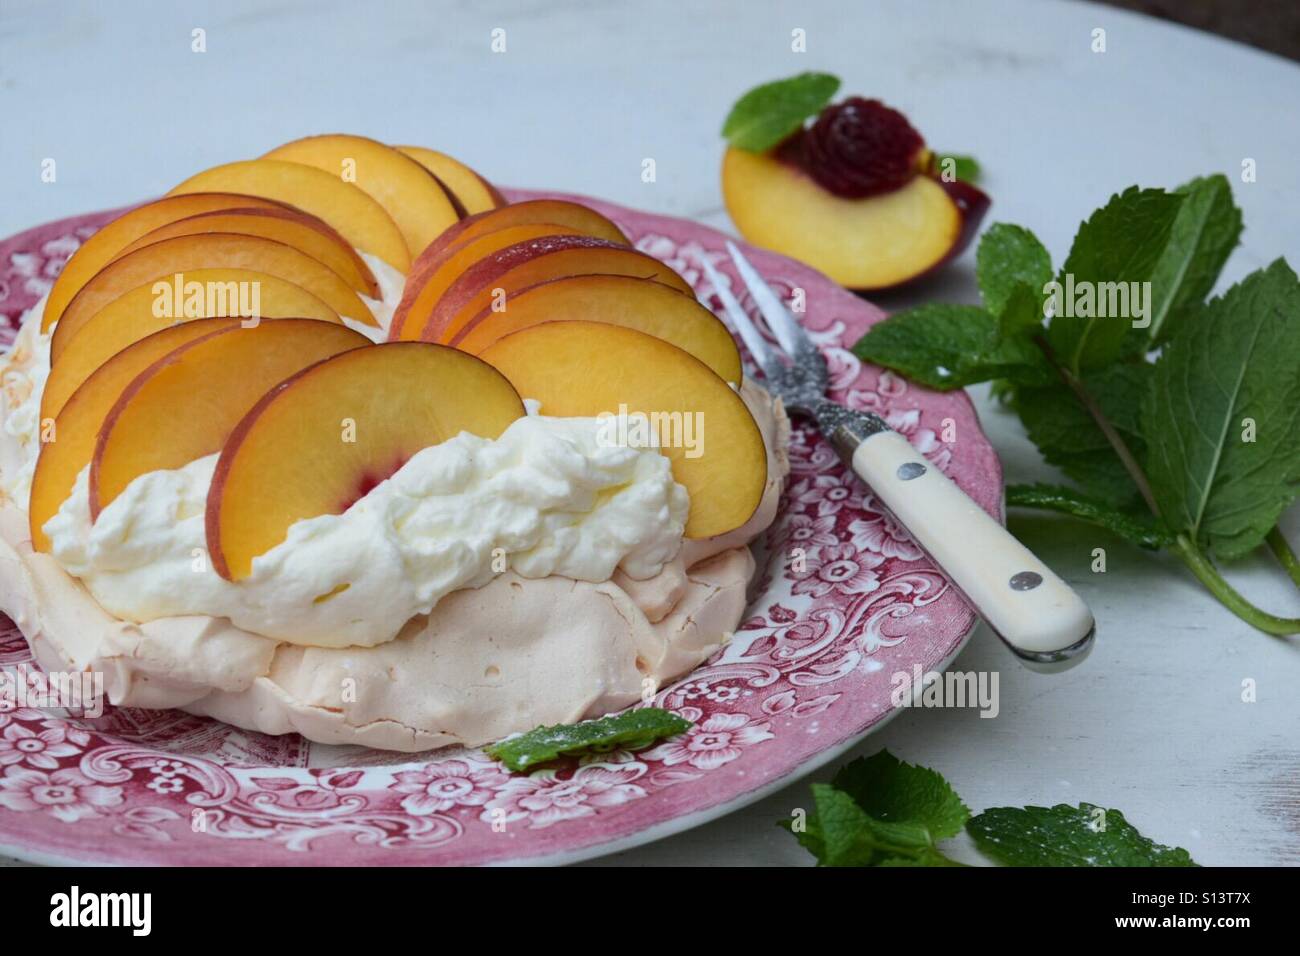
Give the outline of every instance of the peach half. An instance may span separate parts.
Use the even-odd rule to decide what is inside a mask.
[[[767,479],[767,456],[761,432],[739,394],[704,363],[670,343],[632,328],[586,321],[555,321],[532,326],[495,341],[480,356],[501,371],[522,396],[540,401],[542,414],[563,417],[614,416],[615,423],[626,416],[643,415],[658,428],[661,451],[671,460],[674,478],[690,492],[690,510],[685,535],[696,540],[722,534],[744,525],[760,504]]]
[[[506,200],[496,188],[467,165],[444,153],[422,147],[398,146],[397,150],[419,163],[439,180],[459,206],[462,215],[471,215],[506,205]]]
[[[53,364],[42,392],[41,419],[54,418],[80,384],[119,351],[155,332],[178,323],[213,317],[241,317],[245,311],[238,292],[241,283],[259,290],[258,312],[263,319],[293,317],[340,323],[339,315],[318,297],[283,279],[261,272],[233,269],[196,270],[185,275],[185,282],[201,289],[218,288],[225,290],[221,296],[198,295],[184,304],[179,314],[156,315],[158,300],[153,284],[142,285],[114,300],[89,319],[61,350],[57,364]]]
[[[86,284],[67,307],[55,329],[51,342],[51,362],[57,363],[68,343],[94,315],[118,297],[146,283],[165,282],[174,285],[178,276],[204,269],[224,268],[266,272],[286,280],[316,295],[340,315],[362,324],[373,326],[377,324],[372,314],[355,292],[339,275],[318,261],[286,244],[256,236],[216,233],[176,237],[146,246],[110,263]]]
[[[251,574],[254,559],[283,541],[291,525],[302,519],[343,512],[422,449],[440,443],[464,431],[494,439],[525,411],[518,395],[502,375],[486,363],[463,352],[431,344],[402,342],[376,345],[344,353],[310,367],[271,390],[241,420],[222,449],[209,493],[206,514],[207,543],[214,567],[226,579],[239,580]]]
[[[596,321],[632,328],[669,342],[700,360],[725,381],[738,384],[742,381],[742,362],[734,339],[720,320],[693,297],[652,280],[618,275],[582,275],[548,281],[523,289],[510,297],[503,312],[483,311],[463,328],[450,344],[477,355],[500,338],[541,323],[559,320]]]
[[[142,236],[165,224],[206,212],[238,208],[286,209],[281,203],[259,197],[220,192],[200,192],[181,196],[169,196],[130,210],[102,227],[85,241],[65,264],[50,290],[42,320],[42,331],[46,331],[57,322],[64,309],[84,284],[96,274],[124,248]]]
[[[270,389],[302,369],[330,356],[371,344],[366,337],[342,325],[307,319],[282,319],[248,328],[234,327],[182,345],[153,363],[134,378],[109,410],[98,433],[89,473],[89,502],[92,521],[138,476],[152,471],[174,469],[221,450],[234,427]]]
[[[447,290],[432,307],[420,335],[421,340],[448,343],[471,320],[486,309],[499,310],[508,307],[509,298],[518,291],[541,282],[574,275],[593,274],[625,275],[654,280],[684,293],[694,295],[691,287],[672,269],[657,259],[622,245],[587,236],[547,236],[506,247],[474,263]],[[413,315],[406,322],[417,321],[422,317]]]
[[[376,256],[401,272],[409,270],[412,255],[401,230],[383,206],[361,188],[333,173],[302,163],[268,159],[257,159],[224,164],[196,174],[173,188],[168,195],[223,191],[263,197],[293,206],[322,220],[336,230],[356,249]]]
[[[756,244],[806,262],[848,288],[863,291],[893,287],[927,273],[960,253],[972,238],[989,203],[988,197],[976,188],[959,182],[949,184],[920,173],[899,189],[862,199],[841,198],[826,190],[795,164],[784,162],[771,153],[759,154],[729,147],[724,158],[722,175],[724,198],[729,214],[743,236]]]

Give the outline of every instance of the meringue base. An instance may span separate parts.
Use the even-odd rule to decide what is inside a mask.
[[[137,624],[112,617],[49,555],[32,551],[26,513],[10,500],[0,505],[0,606],[23,632],[38,663],[48,671],[102,671],[108,702],[118,706],[182,709],[270,735],[297,732],[312,741],[415,753],[457,744],[474,747],[544,724],[567,723],[617,710],[649,696],[663,683],[698,667],[723,645],[742,618],[755,565],[747,544],[771,524],[787,468],[788,423],[780,403],[750,382],[741,391],[763,433],[768,449],[768,484],[757,513],[741,528],[718,538],[684,542],[680,554],[654,578],[633,581],[620,572],[607,582],[589,583],[556,576],[529,580],[507,571],[480,588],[457,591],[442,599],[429,615],[413,618],[393,641],[373,647],[327,648],[285,644],[237,628],[225,619],[197,615],[164,618]]]

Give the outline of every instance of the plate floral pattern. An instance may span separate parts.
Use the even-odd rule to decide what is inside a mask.
[[[43,860],[144,864],[460,864],[569,861],[648,839],[718,816],[811,769],[892,715],[892,673],[941,667],[957,653],[974,626],[975,616],[816,432],[796,424],[790,451],[792,469],[779,518],[754,548],[760,563],[747,616],[732,642],[706,665],[660,691],[656,702],[695,722],[689,733],[635,751],[617,750],[567,759],[525,775],[511,774],[480,752],[459,750],[412,756],[312,744],[295,735],[271,737],[180,712],[110,708],[96,720],[31,709],[0,711],[0,847],[20,856]],[[804,302],[803,322],[830,359],[833,395],[851,406],[878,412],[991,513],[1001,515],[1001,469],[964,394],[935,394],[860,362],[847,347],[884,314],[796,261],[747,247],[755,265],[787,300]],[[112,211],[44,225],[0,243],[0,340],[9,341],[23,312],[44,294],[78,244],[117,213]],[[744,291],[725,254],[723,234],[687,221],[651,215],[580,197],[614,219],[639,248],[675,266],[713,308],[719,305],[697,262],[707,255],[738,292]],[[31,660],[17,627],[0,615],[0,665],[12,669]],[[512,200],[543,196],[514,190]]]

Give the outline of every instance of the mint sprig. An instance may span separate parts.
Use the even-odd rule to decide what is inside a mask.
[[[885,750],[868,758],[860,758],[841,768],[831,784],[813,784],[814,809],[801,824],[793,820],[782,824],[825,866],[912,865],[955,865],[938,851],[937,842],[958,834],[971,814],[944,779],[935,771],[902,763]]]
[[[521,772],[566,755],[579,753],[590,749],[620,746],[633,749],[645,746],[659,739],[678,735],[690,729],[693,723],[667,710],[645,707],[602,718],[573,724],[546,726],[504,740],[484,748],[487,755],[499,761],[512,771]]]
[[[830,784],[812,784],[814,809],[804,817],[780,822],[824,866],[962,866],[943,853],[938,842],[957,836],[965,828],[978,848],[995,862],[1012,866],[1196,866],[1186,850],[1159,845],[1140,834],[1118,811],[1101,809],[1085,803],[1077,807],[993,808],[973,817],[949,783],[935,770],[906,764],[884,750],[870,757],[858,759],[842,767]]]
[[[1065,473],[1078,487],[1016,494],[1008,503],[1066,513],[1104,527],[1144,547],[1169,548],[1222,604],[1252,626],[1273,635],[1300,634],[1300,619],[1275,616],[1253,605],[1225,582],[1213,559],[1233,560],[1266,544],[1300,588],[1300,563],[1276,526],[1300,489],[1300,279],[1282,259],[1253,274],[1215,300],[1205,301],[1243,228],[1227,178],[1219,175],[1195,179],[1173,191],[1132,187],[1116,195],[1080,226],[1062,270],[1054,274],[1047,251],[1027,228],[996,224],[980,240],[976,272],[984,306],[928,304],[897,314],[873,327],[855,346],[856,354],[941,390],[987,381],[1016,412],[1045,460]],[[1129,314],[1101,313],[1100,300],[1122,287],[1128,292]],[[1070,287],[1086,297],[1070,299]]]
[[[818,113],[828,104],[839,88],[840,80],[829,73],[805,72],[789,78],[763,84],[750,90],[737,101],[724,122],[722,134],[734,147],[752,152],[763,152],[771,149],[800,128],[806,119]]]

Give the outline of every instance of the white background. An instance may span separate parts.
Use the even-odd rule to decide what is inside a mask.
[[[736,96],[756,83],[808,69],[835,72],[847,91],[877,96],[906,112],[934,147],[978,156],[995,202],[989,219],[1032,226],[1060,262],[1078,221],[1115,191],[1134,183],[1171,186],[1213,170],[1235,176],[1246,156],[1257,161],[1258,182],[1234,185],[1248,229],[1224,276],[1230,281],[1282,255],[1300,265],[1300,68],[1281,59],[1104,7],[1047,0],[933,2],[517,3],[278,2],[53,4],[0,0],[0,236],[60,217],[153,197],[203,167],[255,155],[302,134],[342,131],[446,149],[501,184],[570,190],[730,228],[720,200],[718,126]],[[978,633],[955,667],[1001,671],[1001,714],[983,721],[971,710],[907,713],[854,752],[890,747],[898,756],[942,770],[971,807],[1087,801],[1118,808],[1152,838],[1186,847],[1205,864],[1300,864],[1300,663],[1298,646],[1258,634],[1215,605],[1178,565],[1078,524],[1013,515],[1012,529],[1084,594],[1099,619],[1098,649],[1082,668],[1055,678],[1028,674],[986,633]],[[608,859],[609,863],[759,864],[808,862],[808,857],[773,823],[807,801],[807,779],[721,821]],[[981,416],[1012,481],[1051,479],[1015,420],[977,393]],[[1232,568],[1233,582],[1276,613],[1300,614],[1300,597],[1262,556]],[[970,253],[936,283],[877,299],[888,309],[927,299],[973,299]],[[1108,550],[1107,574],[1088,571],[1094,547]],[[506,29],[507,54],[490,53],[490,30]],[[789,51],[793,28],[807,31],[808,53]],[[41,183],[40,163],[55,158],[58,183]],[[191,53],[191,30],[206,29],[207,53]],[[644,157],[657,160],[657,183],[639,180]],[[1245,679],[1258,682],[1258,703],[1241,702]],[[1107,52],[1091,52],[1093,29],[1106,29]],[[1284,527],[1300,544],[1300,517],[1293,511]]]

